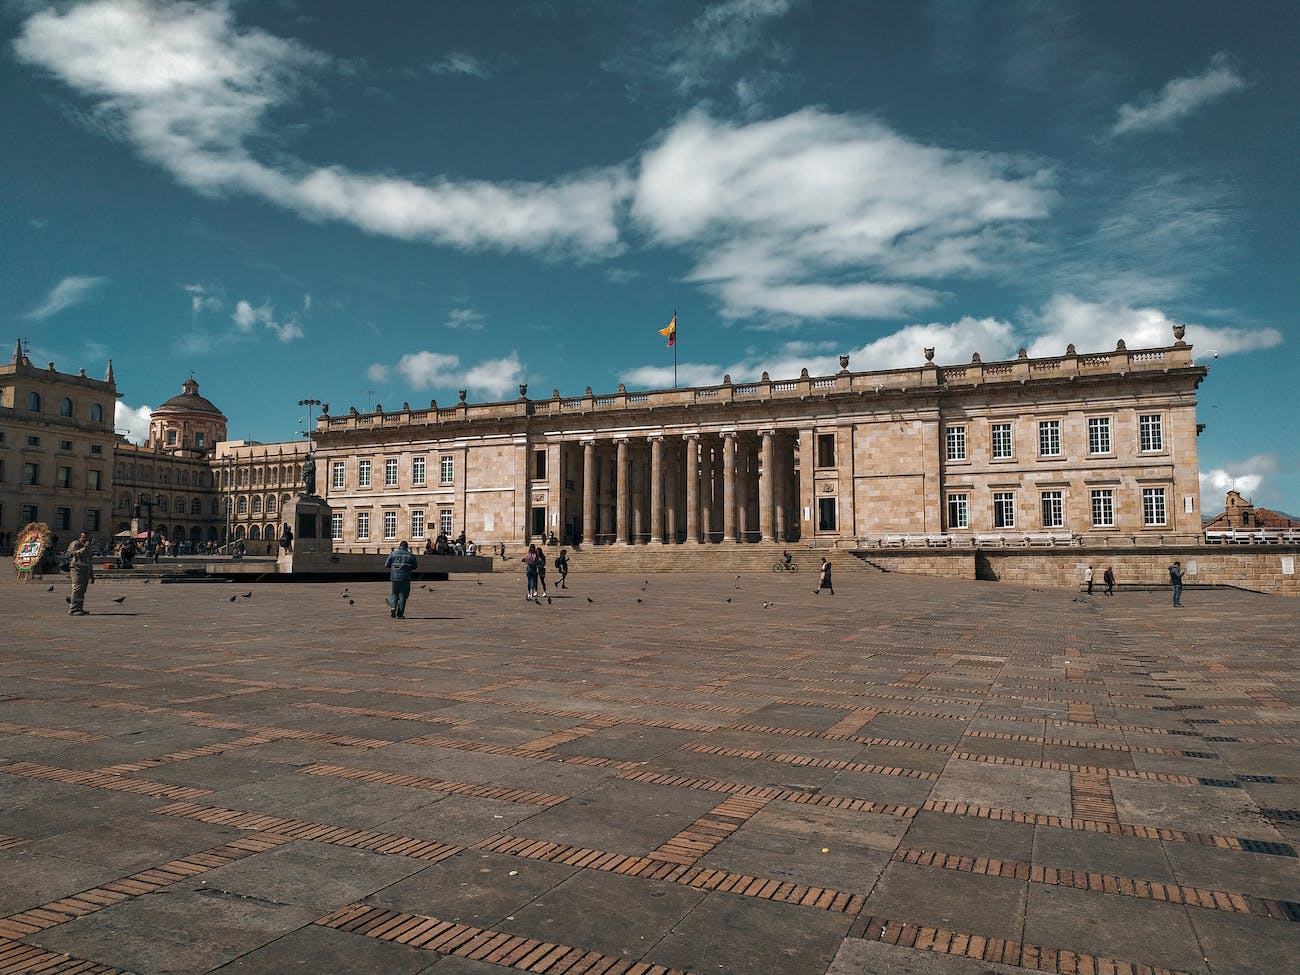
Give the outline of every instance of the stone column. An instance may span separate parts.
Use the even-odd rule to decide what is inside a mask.
[[[680,449],[672,439],[665,442],[665,502],[665,542],[676,545],[681,524],[681,478]]]
[[[663,437],[655,436],[650,439],[650,509],[649,542],[653,544],[663,544],[664,513],[663,494],[664,467],[663,460]]]
[[[723,456],[723,542],[736,542],[736,504],[737,500],[735,467],[736,463],[736,433],[724,433]]]
[[[762,432],[759,492],[759,524],[762,542],[770,542],[776,539],[775,517],[774,515],[775,501],[774,435],[771,430]]]
[[[788,454],[789,444],[785,437],[778,435],[775,442],[772,471],[774,516],[774,525],[777,541],[789,541],[787,525],[789,486],[787,480],[789,472]]]
[[[686,543],[691,544],[698,544],[700,540],[700,503],[699,464],[698,452],[700,439],[698,435],[687,435],[685,439],[686,460]]]
[[[617,541],[622,544],[631,544],[632,536],[631,513],[631,469],[630,446],[627,439],[620,439],[617,443],[617,473],[616,487],[617,495],[616,521]]]
[[[582,518],[582,540],[584,545],[595,545],[597,529],[596,494],[596,450],[594,441],[588,441],[583,444],[583,495]]]

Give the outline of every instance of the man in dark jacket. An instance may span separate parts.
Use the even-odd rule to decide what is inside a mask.
[[[391,592],[389,601],[390,607],[390,617],[404,618],[404,611],[409,596],[412,573],[417,565],[417,559],[410,553],[408,542],[402,541],[399,546],[388,556],[385,566],[390,572]]]
[[[72,586],[69,615],[81,616],[88,615],[84,608],[84,601],[88,585],[94,582],[93,559],[93,549],[87,533],[83,531],[67,548]]]

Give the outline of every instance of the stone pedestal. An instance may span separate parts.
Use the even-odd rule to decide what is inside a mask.
[[[282,506],[280,523],[291,525],[294,535],[291,553],[280,550],[277,561],[281,571],[292,571],[294,555],[332,555],[331,518],[332,508],[323,498],[312,496],[295,496]]]

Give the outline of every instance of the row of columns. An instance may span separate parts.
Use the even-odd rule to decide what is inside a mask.
[[[720,540],[724,542],[750,541],[755,531],[763,541],[790,541],[798,538],[796,436],[775,429],[756,436],[731,432],[718,435],[689,434],[678,437],[667,435],[583,443],[582,536],[586,540],[633,545],[647,536],[650,544]],[[755,513],[758,524],[750,528]]]

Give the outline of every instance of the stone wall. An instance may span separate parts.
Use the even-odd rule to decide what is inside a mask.
[[[999,549],[932,551],[864,551],[859,554],[886,571],[961,579],[986,579],[1018,584],[1071,589],[1082,585],[1085,567],[1093,566],[1096,585],[1100,586],[1105,567],[1113,567],[1119,585],[1168,585],[1167,566],[1176,558],[1184,565],[1186,585],[1227,585],[1264,593],[1300,596],[1300,546],[1243,546],[1204,545],[1191,547],[1148,547],[1119,554],[1113,549],[1074,547],[1053,550]]]

